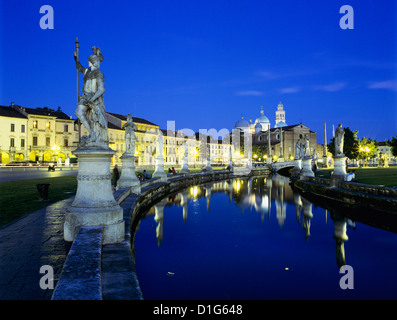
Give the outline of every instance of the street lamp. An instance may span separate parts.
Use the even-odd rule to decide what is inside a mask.
[[[370,152],[370,148],[367,146],[361,146],[359,150],[364,153],[365,153],[365,162],[369,161],[367,160],[369,152]]]

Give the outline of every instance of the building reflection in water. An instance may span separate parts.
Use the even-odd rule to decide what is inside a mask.
[[[189,223],[188,213],[189,209],[189,202],[197,202],[198,199],[206,197],[206,210],[210,213],[211,203],[211,196],[216,193],[224,193],[228,195],[229,202],[234,202],[237,207],[241,209],[241,213],[245,214],[246,211],[259,213],[263,224],[266,216],[270,221],[272,212],[272,201],[275,206],[276,218],[280,227],[284,226],[287,210],[287,206],[294,206],[296,214],[296,222],[303,228],[303,235],[308,242],[311,234],[311,221],[313,217],[312,207],[313,205],[310,201],[291,189],[289,185],[289,178],[277,175],[270,177],[261,177],[239,178],[217,182],[213,182],[190,187],[157,203],[146,213],[145,218],[153,216],[156,223],[156,235],[159,247],[163,241],[164,209],[167,206],[173,206],[182,207],[182,218],[185,223]],[[334,224],[334,234],[329,236],[334,237],[336,244],[336,260],[338,268],[346,263],[344,244],[348,239],[347,232],[347,227],[348,219],[334,210],[329,214]],[[327,223],[327,210],[325,210],[325,219],[324,223]]]

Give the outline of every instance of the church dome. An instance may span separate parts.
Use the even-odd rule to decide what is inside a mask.
[[[255,123],[270,123],[269,119],[264,115],[263,107],[261,107],[261,111],[260,116],[256,119]]]
[[[244,120],[243,115],[240,120],[235,124],[235,128],[244,129],[248,129],[250,125],[248,121]]]
[[[278,122],[275,126],[275,128],[278,128],[287,126],[287,124],[283,121]]]

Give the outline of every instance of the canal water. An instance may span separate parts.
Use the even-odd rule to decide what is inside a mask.
[[[291,189],[288,178],[276,175],[272,177],[255,177],[231,180],[190,187],[159,202],[145,213],[137,227],[133,242],[134,256],[138,278],[144,299],[210,299],[389,299],[397,299],[397,233],[349,219],[336,210],[315,205]],[[340,268],[347,264],[343,273]]]

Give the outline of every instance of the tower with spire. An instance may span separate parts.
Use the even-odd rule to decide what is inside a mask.
[[[285,113],[285,109],[284,111],[283,105],[280,101],[277,107],[276,116],[275,126],[276,128],[279,127],[286,126]]]

